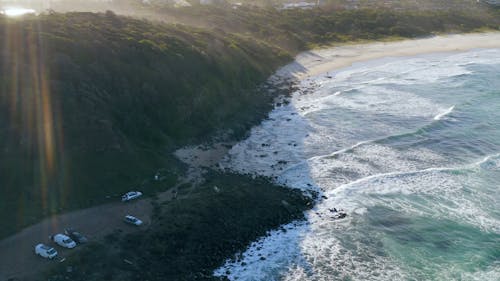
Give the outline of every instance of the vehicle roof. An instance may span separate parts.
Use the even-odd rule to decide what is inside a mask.
[[[35,247],[39,248],[38,247],[44,250],[49,250],[53,248],[44,244],[39,244]]]

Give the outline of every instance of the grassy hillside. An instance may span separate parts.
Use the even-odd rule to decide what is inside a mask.
[[[368,5],[368,3],[380,4],[380,1],[368,1],[356,9],[345,9],[332,3],[313,9],[298,9],[282,10],[252,6],[243,6],[236,8],[224,5],[198,6],[174,9],[159,6],[156,11],[157,15],[162,16],[166,20],[185,22],[211,30],[222,30],[226,32],[242,34],[263,40],[293,53],[309,48],[315,45],[328,45],[333,43],[380,39],[390,37],[399,37],[408,38],[446,32],[468,32],[483,28],[500,29],[500,11],[481,6],[468,4],[458,6],[454,9],[410,9],[409,7],[398,9],[387,8],[382,5]],[[423,1],[430,5],[430,1]]]
[[[159,4],[146,7],[156,18],[185,24],[167,24],[119,16],[112,13],[51,13],[15,19],[0,17],[1,50],[0,55],[0,193],[0,220],[10,222],[1,225],[0,238],[49,214],[105,202],[125,191],[139,187],[150,194],[172,186],[181,169],[170,153],[177,147],[203,141],[221,131],[231,131],[233,136],[240,136],[252,125],[265,116],[270,107],[271,95],[256,89],[277,67],[291,60],[293,54],[311,47],[342,42],[400,37],[426,36],[436,32],[464,32],[487,28],[499,29],[499,10],[480,9],[474,14],[462,9],[429,11],[379,9],[339,9],[328,5],[312,10],[281,10],[251,6],[215,5],[173,9]],[[158,168],[168,168],[168,180],[159,185],[148,181]]]
[[[0,236],[39,219],[47,214],[103,202],[106,198],[141,185],[146,178],[152,178],[157,168],[168,167],[170,171],[177,166],[169,154],[174,147],[203,139],[220,129],[232,129],[236,133],[244,131],[269,109],[270,95],[255,92],[256,85],[261,82],[279,65],[290,59],[276,48],[232,34],[214,33],[184,26],[154,24],[129,18],[118,17],[113,14],[70,13],[66,14],[51,14],[19,20],[0,18],[3,47],[1,54],[0,145],[0,192],[5,195],[0,200],[0,215],[9,217],[13,211],[17,215],[15,223],[1,224]],[[147,193],[172,185],[176,175],[172,174],[162,187],[153,186],[145,187]]]

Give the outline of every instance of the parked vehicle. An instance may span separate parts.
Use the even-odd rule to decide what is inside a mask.
[[[67,228],[66,230],[65,228],[64,234],[68,236],[74,241],[78,244],[83,244],[89,241],[88,240],[88,239],[80,233],[71,228]]]
[[[135,217],[130,215],[126,215],[124,219],[125,222],[129,224],[132,224],[138,226],[142,225],[143,222],[139,219]]]
[[[62,234],[57,234],[50,237],[52,241],[61,246],[67,248],[71,249],[75,247],[76,247],[76,242],[66,235]]]
[[[122,196],[122,202],[124,202],[132,200],[137,198],[141,196],[142,196],[142,192],[136,191],[131,191],[129,192],[128,192]]]
[[[58,254],[58,253],[55,249],[44,244],[39,244],[35,246],[35,254],[36,254],[42,257],[51,259],[55,258]]]

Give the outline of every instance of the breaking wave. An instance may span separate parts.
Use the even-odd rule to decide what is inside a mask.
[[[270,232],[216,270],[213,275],[225,276],[231,280],[304,280],[308,281],[347,280],[500,280],[500,251],[494,245],[500,245],[500,195],[498,183],[500,179],[500,83],[496,74],[500,71],[500,50],[481,50],[457,54],[442,54],[373,62],[336,72],[333,78],[316,77],[303,82],[304,86],[317,85],[308,93],[304,90],[293,94],[289,104],[276,108],[263,123],[252,130],[249,138],[234,146],[219,166],[238,172],[264,175],[292,188],[298,188],[309,194],[319,194],[316,206],[305,214],[307,220],[290,223]],[[332,216],[332,208],[344,209],[349,216],[341,221]]]

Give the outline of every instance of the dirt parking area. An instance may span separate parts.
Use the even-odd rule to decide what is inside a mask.
[[[73,249],[65,249],[50,241],[49,236],[58,233],[63,233],[65,228],[73,228],[85,235],[90,241],[100,241],[107,235],[119,229],[124,233],[139,231],[146,231],[151,223],[150,219],[153,211],[152,200],[147,198],[124,203],[120,201],[53,216],[27,228],[16,234],[0,241],[0,281],[38,281],[41,273],[53,263],[58,261],[45,259],[36,255],[33,250],[36,244],[43,243],[54,247],[62,258],[74,251],[78,251],[79,247],[85,247],[85,245],[80,245]],[[203,168],[216,166],[232,145],[225,143],[218,143],[208,147],[195,147],[178,150],[177,157],[190,166],[185,178],[170,189],[157,195],[158,203],[162,204],[177,198],[177,188],[185,183],[196,184],[203,180]],[[138,227],[124,223],[123,219],[129,213],[145,222],[142,226]]]
[[[73,249],[66,249],[61,247],[50,241],[49,236],[58,233],[63,233],[65,228],[71,227],[77,230],[83,234],[91,241],[97,241],[116,230],[121,230],[127,232],[146,230],[150,224],[150,219],[152,211],[151,199],[143,199],[125,203],[121,202],[112,203],[93,207],[51,217],[31,226],[12,236],[0,241],[0,281],[26,281],[39,280],[37,275],[51,264],[58,261],[45,259],[34,254],[34,247],[39,243],[43,243],[54,247],[58,252],[60,257],[64,257],[72,251],[77,251],[79,247],[85,247],[85,245],[80,245]],[[138,227],[124,223],[123,217],[128,214],[135,216],[144,222],[143,226]]]

